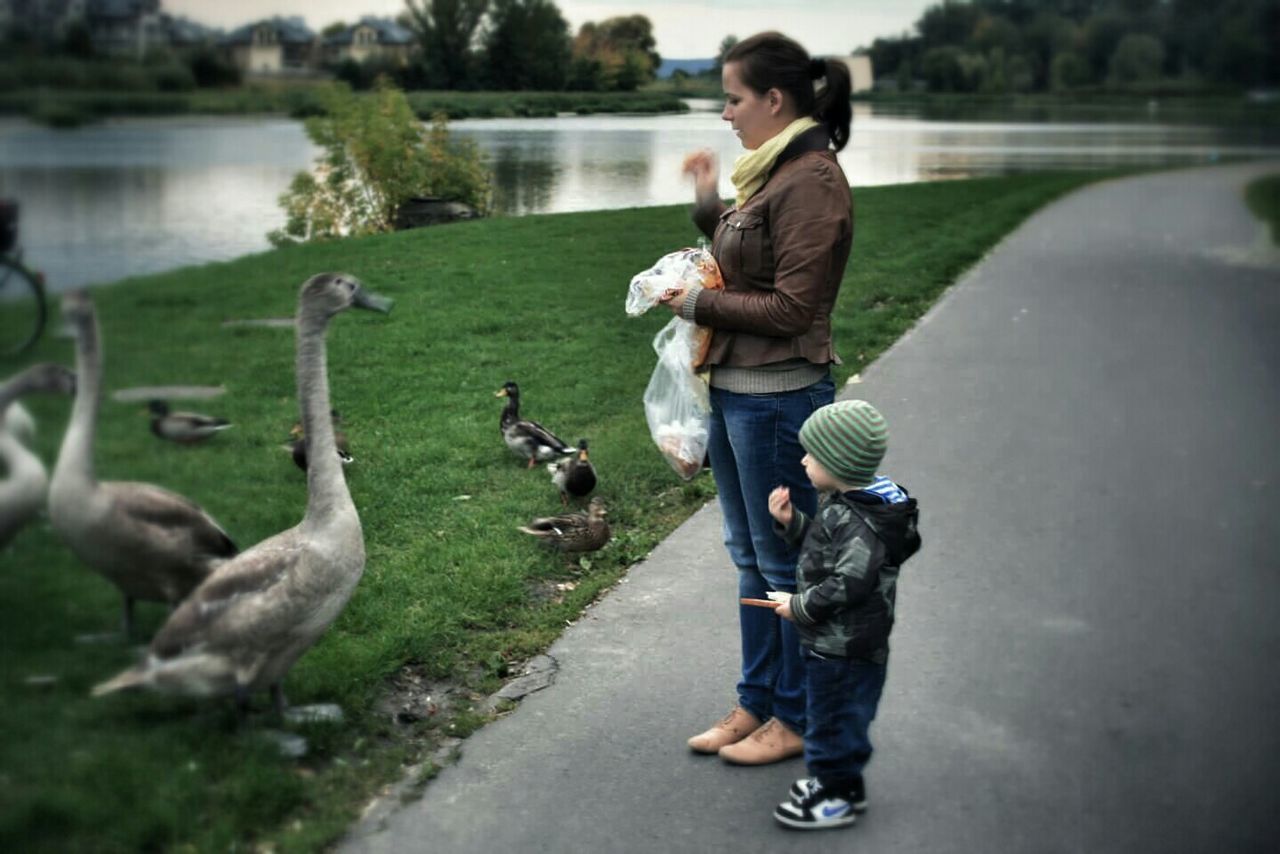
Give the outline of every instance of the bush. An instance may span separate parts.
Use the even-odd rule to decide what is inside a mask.
[[[379,80],[372,95],[358,96],[342,83],[323,88],[322,99],[325,115],[306,119],[306,130],[312,141],[323,150],[311,172],[298,173],[280,202],[287,215],[285,227],[267,235],[275,246],[391,231],[400,205],[414,196],[436,196],[469,204],[483,214],[488,210],[491,191],[489,174],[483,165],[474,142],[451,139],[444,114],[436,114],[429,129],[422,127],[404,94],[384,78]]]
[[[187,66],[170,63],[157,67],[152,73],[156,89],[162,92],[174,92],[189,91],[196,88],[196,80],[194,74]]]
[[[1087,59],[1075,51],[1066,51],[1057,54],[1053,57],[1050,76],[1051,80],[1051,88],[1055,91],[1060,91],[1075,88],[1086,85],[1090,82],[1090,67]]]
[[[241,71],[233,64],[224,59],[219,53],[209,47],[201,47],[189,57],[188,64],[196,86],[206,88],[238,86],[241,82]]]
[[[1150,35],[1135,34],[1125,36],[1119,43],[1110,59],[1108,80],[1111,84],[1122,86],[1138,83],[1150,83],[1160,78],[1165,57],[1165,50],[1160,40]]]

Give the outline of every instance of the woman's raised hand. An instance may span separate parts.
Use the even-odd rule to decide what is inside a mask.
[[[697,203],[702,203],[710,199],[718,199],[718,182],[719,168],[717,156],[710,149],[702,149],[691,153],[685,158],[682,168],[682,173],[693,178]]]

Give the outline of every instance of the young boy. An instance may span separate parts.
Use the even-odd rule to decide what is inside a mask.
[[[817,829],[852,825],[868,805],[862,772],[872,753],[867,730],[874,719],[886,674],[889,636],[894,618],[895,587],[900,564],[919,548],[916,502],[899,486],[876,472],[888,444],[884,417],[869,402],[839,401],[816,410],[802,426],[798,437],[806,452],[802,462],[813,485],[824,494],[813,521],[791,505],[788,488],[778,486],[769,497],[769,510],[776,522],[775,530],[791,544],[801,543],[796,593],[776,606],[778,615],[795,623],[800,633],[807,684],[807,723],[803,741],[809,777],[792,784],[789,800],[775,808],[775,819],[790,828]]]

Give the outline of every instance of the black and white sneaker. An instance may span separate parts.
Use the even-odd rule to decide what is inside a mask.
[[[809,789],[809,793],[798,803],[789,800],[780,804],[775,808],[774,816],[777,821],[787,827],[805,830],[843,827],[855,824],[857,819],[852,801],[843,796],[825,790],[815,782]]]
[[[814,777],[800,778],[792,784],[789,794],[792,803],[798,805],[818,787],[818,779]],[[855,812],[860,813],[867,811],[868,805],[865,788],[865,784],[860,781],[850,793],[852,797],[850,801]]]

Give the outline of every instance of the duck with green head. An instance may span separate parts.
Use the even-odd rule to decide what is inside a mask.
[[[575,451],[550,431],[535,421],[520,418],[519,387],[514,381],[508,381],[495,393],[495,397],[507,397],[507,402],[500,419],[500,427],[505,443],[514,453],[528,460],[528,468],[532,468],[537,462],[547,462],[571,455]]]

